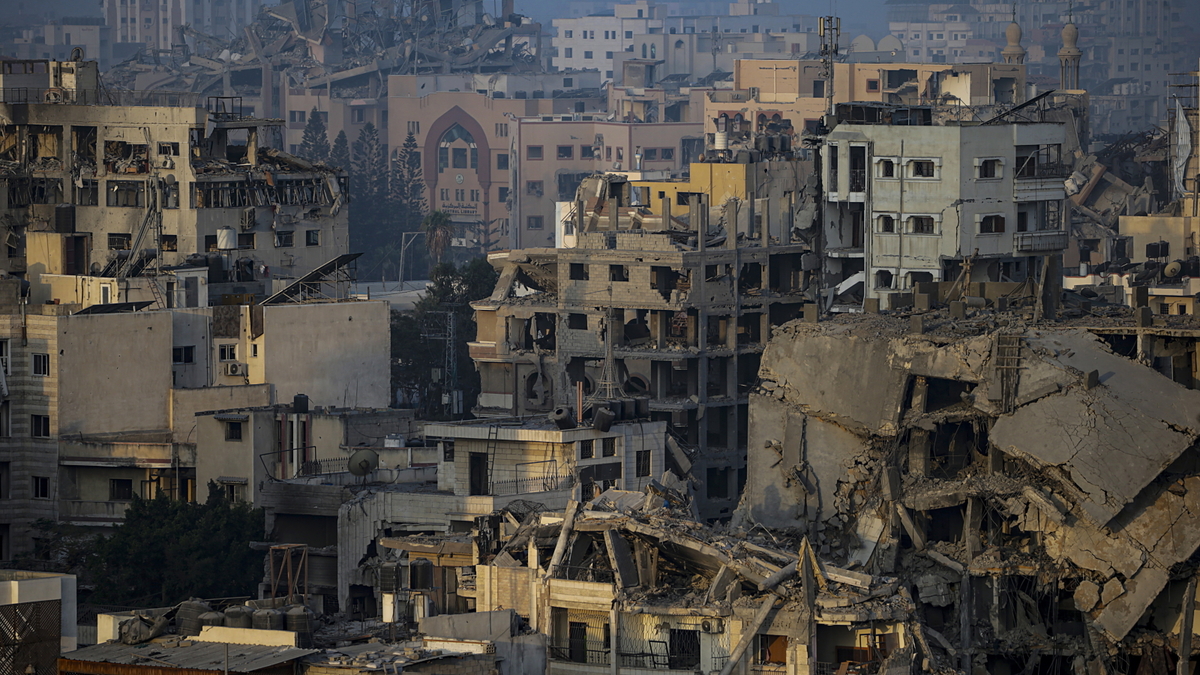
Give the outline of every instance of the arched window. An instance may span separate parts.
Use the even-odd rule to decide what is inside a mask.
[[[643,43],[641,46],[641,56],[643,59],[647,58],[647,45]]]
[[[650,57],[651,59],[655,59],[657,57],[656,52],[656,44],[651,44],[650,47]]]
[[[438,167],[439,173],[448,168],[461,169],[478,169],[478,149],[472,135],[459,124],[455,124],[443,134],[439,140],[438,157]]]
[[[684,42],[681,40],[676,40],[674,46],[677,49],[682,49],[684,46]]]

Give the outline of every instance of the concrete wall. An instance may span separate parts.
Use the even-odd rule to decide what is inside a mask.
[[[58,353],[51,355],[51,368],[58,373],[60,392],[58,419],[51,418],[51,435],[82,433],[92,434],[135,431],[166,430],[170,427],[169,398],[165,394],[171,387],[171,347],[172,318],[169,312],[139,312],[118,314],[78,315],[61,318],[59,322]]]
[[[386,408],[390,402],[390,317],[387,302],[348,302],[304,305],[272,305],[264,307],[264,336],[260,356],[264,361],[264,377],[275,386],[278,399],[285,401],[300,393],[308,394],[313,405],[373,408]]]
[[[197,389],[173,389],[171,393],[172,401],[172,431],[175,442],[184,443],[197,443],[197,422],[196,413],[204,411],[222,410],[270,405],[275,402],[273,394],[273,384],[258,384],[257,385],[208,387]]]
[[[0,570],[0,606],[24,603],[56,601],[61,601],[61,629],[60,648],[61,652],[75,651],[77,644],[77,622],[76,577],[72,575],[15,570]]]

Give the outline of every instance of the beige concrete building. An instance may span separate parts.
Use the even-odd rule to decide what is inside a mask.
[[[198,108],[185,96],[155,98],[163,106],[75,105],[96,102],[95,62],[12,62],[4,64],[3,87],[29,87],[38,102],[0,104],[0,116],[14,122],[0,128],[0,156],[11,168],[0,202],[8,253],[0,263],[6,272],[33,280],[42,273],[115,277],[156,277],[147,283],[161,306],[179,279],[159,274],[161,268],[184,265],[209,267],[213,284],[231,283],[223,293],[268,295],[275,280],[298,277],[348,250],[346,174],[320,169],[267,146],[271,130],[281,122],[244,116],[236,99],[211,100],[213,110]],[[25,259],[28,234],[51,231],[64,235],[62,252],[34,264]]]
[[[514,175],[525,156],[516,154],[525,149],[515,145],[516,119],[531,116],[561,120],[594,121],[604,104],[598,74],[588,72],[521,75],[392,76],[389,80],[389,147],[398,150],[411,129],[420,149],[426,201],[430,209],[449,213],[457,229],[455,245],[483,251],[514,247],[523,233],[517,232],[525,223],[514,223],[511,206]],[[553,161],[554,154],[542,155],[530,161]],[[553,233],[546,220],[542,232]]]
[[[164,2],[129,0],[101,0],[101,10],[117,41],[143,43],[152,49],[168,51],[182,43],[179,27],[186,25],[205,34],[223,36],[238,33],[255,20],[264,3],[260,0],[170,0]]]

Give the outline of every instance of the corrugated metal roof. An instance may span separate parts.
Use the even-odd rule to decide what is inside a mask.
[[[62,658],[85,661],[157,667],[176,667],[184,669],[221,671],[225,669],[226,649],[228,645],[228,668],[229,672],[248,673],[289,662],[320,650],[289,647],[194,642],[186,646],[176,642],[153,642],[136,645],[127,645],[117,642],[109,642],[65,653]]]

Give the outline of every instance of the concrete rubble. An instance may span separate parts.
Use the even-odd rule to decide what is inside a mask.
[[[764,353],[759,383],[750,403],[750,448],[749,484],[734,522],[771,528],[798,527],[831,562],[865,574],[894,576],[911,591],[916,617],[941,636],[928,641],[930,649],[963,670],[984,667],[990,672],[1027,672],[1049,654],[1075,659],[1090,672],[1107,672],[1118,661],[1177,640],[1181,590],[1196,572],[1195,554],[1200,542],[1200,470],[1194,459],[1200,430],[1200,392],[1180,385],[1141,361],[1117,354],[1124,337],[1082,324],[1026,325],[1017,315],[991,314],[990,326],[973,332],[954,321],[935,323],[933,314],[923,334],[913,334],[901,317],[863,316],[818,324],[794,322],[779,328]],[[1193,327],[1172,331],[1194,351],[1200,332]]]

